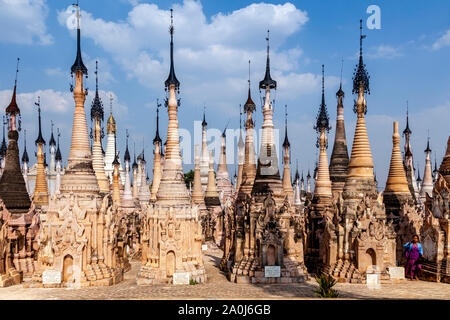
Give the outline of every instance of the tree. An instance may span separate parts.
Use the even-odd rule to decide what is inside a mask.
[[[193,183],[194,177],[194,172],[195,171],[191,170],[190,171],[185,173],[184,176],[184,178],[187,188],[189,188],[190,183]]]

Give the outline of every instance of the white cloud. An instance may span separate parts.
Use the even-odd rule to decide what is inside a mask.
[[[0,0],[0,30],[3,30],[0,34],[0,41],[21,44],[29,44],[38,43],[43,45],[47,45],[53,43],[53,38],[47,31],[45,20],[48,14],[48,8],[45,0]]]
[[[446,31],[446,33],[433,43],[432,48],[433,50],[437,50],[442,48],[443,47],[450,46],[450,29]]]
[[[289,94],[288,99],[295,99],[303,92],[309,92],[320,85],[318,81],[308,82],[307,78],[315,75],[296,73],[302,53],[301,47],[283,51],[279,49],[291,35],[300,30],[309,19],[306,12],[298,9],[290,3],[276,5],[264,3],[252,4],[246,7],[226,14],[220,12],[207,20],[200,1],[185,0],[180,4],[174,4],[175,46],[175,63],[177,75],[181,83],[184,101],[190,106],[207,104],[211,101],[221,101],[214,105],[214,110],[220,110],[224,107],[241,103],[246,95],[246,88],[248,60],[252,59],[252,78],[254,86],[264,75],[266,56],[265,39],[267,28],[271,31],[271,61],[273,74],[280,83],[289,83],[289,88],[296,88]],[[169,42],[168,27],[170,20],[170,10],[162,10],[156,4],[136,3],[124,21],[108,21],[95,17],[90,13],[82,11],[82,36],[90,38],[112,56],[113,61],[122,67],[128,78],[135,78],[144,86],[162,93],[163,82],[167,76],[169,68]],[[58,13],[58,19],[61,25],[66,25],[66,21],[71,13],[71,7]],[[236,94],[230,95],[230,91]]]
[[[380,46],[370,48],[367,53],[366,55],[368,58],[377,59],[381,58],[382,59],[391,59],[402,56],[403,54],[401,53],[399,48],[395,48],[389,45],[378,45]]]

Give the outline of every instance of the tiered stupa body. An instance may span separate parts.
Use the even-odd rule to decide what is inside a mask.
[[[19,156],[18,141],[20,128],[16,127],[16,120],[21,114],[16,102],[17,74],[11,102],[6,109],[6,113],[9,119],[8,128],[8,145],[4,159],[5,164],[2,175],[0,179],[0,245],[3,249],[0,253],[0,287],[4,287],[20,283],[23,277],[27,277],[31,275],[35,268],[35,257],[37,253],[36,249],[38,240],[38,233],[40,225],[38,213],[31,202],[20,167]]]
[[[337,107],[336,129],[335,134],[335,138],[331,157],[329,171],[330,169],[330,178],[332,182],[332,189],[334,196],[342,192],[344,188],[345,180],[347,175],[348,169],[349,158],[347,146],[344,119],[344,108],[343,103],[344,93],[342,89],[342,81],[340,87],[336,95],[338,100]]]
[[[402,206],[409,200],[413,199],[410,191],[403,164],[400,148],[400,137],[398,129],[398,122],[394,122],[393,135],[393,146],[388,177],[386,182],[386,186],[383,195],[383,199],[386,209],[386,213],[389,217],[392,214],[398,217]]]
[[[137,283],[142,284],[169,283],[173,281],[174,274],[179,272],[188,273],[191,280],[199,282],[206,282],[206,276],[202,258],[202,239],[198,208],[192,208],[182,169],[182,161],[180,155],[180,151],[177,114],[178,108],[176,94],[180,84],[175,75],[173,56],[173,35],[174,29],[172,24],[170,28],[171,39],[170,48],[170,59],[171,63],[169,76],[165,82],[165,86],[168,93],[167,106],[169,118],[167,137],[167,146],[165,154],[165,161],[160,184],[158,190],[156,203],[148,205],[142,229],[142,266],[138,274]]]
[[[255,178],[250,196],[239,196],[235,206],[236,222],[234,253],[230,260],[229,277],[232,282],[243,283],[257,283],[296,282],[303,281],[306,277],[306,269],[303,263],[303,238],[298,232],[301,228],[301,217],[296,215],[295,210],[291,205],[288,197],[284,194],[278,166],[278,161],[273,132],[274,128],[272,120],[273,114],[273,108],[270,95],[271,89],[276,89],[277,83],[271,78],[270,71],[269,46],[267,44],[267,58],[265,79],[259,83],[259,88],[265,91],[265,97],[263,111],[261,146]],[[278,278],[266,277],[266,271],[276,269],[279,274]],[[239,194],[246,191],[245,175]],[[246,170],[244,165],[244,176]],[[248,137],[250,132],[246,132]]]
[[[115,206],[110,206],[111,197],[106,196],[102,198],[96,176],[93,168],[86,117],[84,106],[86,91],[83,86],[84,78],[87,73],[87,69],[82,61],[80,43],[79,7],[75,4],[78,23],[77,34],[77,57],[70,71],[75,75],[75,87],[73,87],[75,106],[70,153],[67,168],[61,180],[61,193],[52,198],[47,212],[41,214],[42,226],[40,230],[40,252],[37,263],[39,268],[34,274],[30,286],[65,286],[72,287],[110,285],[115,284],[123,278],[123,269],[127,257],[123,255],[124,245],[127,241],[126,234],[119,235],[120,228],[116,227],[122,224],[121,217],[118,213]],[[51,284],[47,282],[48,277],[55,279],[60,279]]]
[[[146,163],[144,151],[143,149],[141,156],[141,182],[138,193],[138,197],[141,208],[145,208],[145,205],[149,204],[151,198],[150,187],[147,181],[146,172]]]
[[[195,144],[195,165],[194,172],[193,189],[191,195],[191,201],[192,205],[196,205],[199,207],[200,213],[202,217],[206,215],[207,214],[206,210],[205,199],[202,189],[201,182],[200,169],[199,162],[200,164],[199,150],[199,146]]]
[[[125,181],[123,193],[121,199],[121,205],[124,210],[128,213],[134,212],[135,208],[135,204],[133,198],[131,186],[130,169],[130,161],[131,159],[128,146],[128,133],[127,131],[126,140],[126,148],[124,156],[125,170]]]

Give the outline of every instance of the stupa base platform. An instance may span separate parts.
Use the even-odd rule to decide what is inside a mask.
[[[23,277],[22,273],[17,271],[18,270],[11,270],[7,273],[9,274],[1,274],[0,277],[0,287],[8,287],[13,285],[17,285],[21,283],[23,279]]]
[[[264,267],[259,266],[256,259],[243,259],[239,264],[235,264],[231,269],[228,275],[229,281],[242,284],[245,283],[259,284],[294,283],[299,283],[307,281],[309,277],[305,265],[296,261],[288,259],[284,259],[283,265],[280,269],[280,277],[266,277]]]
[[[173,276],[167,276],[166,270],[161,270],[161,268],[149,266],[142,266],[137,276],[136,280],[138,285],[143,285],[166,284],[173,284]],[[190,262],[185,262],[187,263],[183,263],[183,270],[177,270],[176,273],[188,273],[190,281],[194,281],[198,283],[205,283],[207,279],[206,273],[204,267]]]
[[[36,272],[31,279],[31,281],[23,284],[23,288],[76,288],[87,287],[110,286],[115,285],[123,281],[123,276],[124,272],[122,268],[118,268],[112,269],[103,264],[95,264],[91,265],[88,265],[86,271],[81,273],[81,281],[78,283],[70,281],[63,281],[60,283],[55,283],[47,284],[43,283],[42,274],[41,272]]]

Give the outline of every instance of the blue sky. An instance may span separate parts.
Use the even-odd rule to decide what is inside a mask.
[[[366,21],[368,5],[379,5],[381,12],[381,30],[368,30],[365,26],[364,57],[371,80],[371,94],[368,98],[367,127],[380,188],[384,188],[392,145],[392,121],[399,121],[403,131],[407,99],[409,103],[413,150],[415,161],[423,174],[424,156],[428,129],[430,134],[433,162],[435,154],[439,165],[444,153],[449,132],[450,108],[450,81],[448,60],[450,49],[450,3],[446,1],[274,1],[263,2],[244,1],[173,1],[81,0],[83,58],[89,69],[88,86],[91,92],[86,101],[86,111],[90,108],[95,86],[95,59],[99,60],[99,83],[106,114],[109,114],[109,92],[114,96],[113,108],[118,124],[118,146],[124,151],[126,129],[130,130],[131,146],[135,141],[140,151],[144,138],[147,155],[151,154],[155,125],[155,100],[164,98],[163,83],[168,73],[169,54],[168,9],[175,8],[175,67],[181,86],[182,105],[179,109],[180,127],[194,133],[194,121],[200,120],[206,104],[208,126],[222,131],[229,120],[229,128],[237,129],[239,125],[239,105],[246,101],[248,59],[252,60],[251,76],[254,101],[260,101],[257,85],[264,75],[266,29],[271,29],[271,51],[272,77],[278,81],[274,118],[275,126],[284,130],[284,104],[288,105],[289,134],[291,142],[293,163],[298,158],[300,169],[313,169],[316,153],[313,123],[320,104],[320,80],[321,64],[325,64],[325,96],[333,128],[336,114],[336,92],[339,85],[341,62],[343,58],[343,88],[346,94],[344,102],[347,136],[350,153],[356,119],[352,109],[351,80],[359,46],[359,19]],[[38,94],[42,97],[44,136],[49,140],[51,119],[62,129],[62,153],[65,161],[69,152],[73,109],[73,100],[69,91],[69,71],[75,57],[75,32],[66,27],[67,9],[74,1],[48,0],[0,0],[0,50],[2,54],[0,61],[0,103],[6,107],[9,101],[13,84],[16,58],[21,57],[18,92],[18,102],[22,112],[23,128],[27,129],[28,149],[34,150],[33,142],[37,135],[37,113],[32,105]],[[161,134],[165,139],[167,116],[163,109],[161,120]],[[262,115],[259,107],[256,116],[257,127],[261,127]],[[329,134],[329,156],[335,135],[333,130]],[[235,166],[230,165],[231,175]]]

